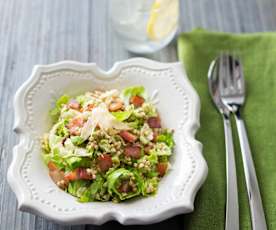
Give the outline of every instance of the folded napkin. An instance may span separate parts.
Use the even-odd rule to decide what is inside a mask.
[[[224,223],[226,196],[225,195],[226,184],[225,167],[225,154],[224,135],[222,119],[212,102],[209,93],[207,83],[207,73],[210,62],[222,51],[226,51],[237,54],[241,57],[245,76],[247,97],[245,106],[243,110],[243,116],[245,121],[262,197],[269,230],[276,229],[276,115],[276,33],[269,33],[241,34],[243,35],[209,32],[199,29],[192,32],[181,34],[178,39],[178,51],[179,59],[183,62],[189,78],[200,97],[201,101],[201,127],[198,132],[197,138],[203,145],[203,153],[209,168],[208,178],[196,197],[195,210],[193,213],[184,216],[184,225],[186,230],[209,230],[224,229]],[[240,218],[240,229],[243,230],[251,229],[249,209],[246,190],[239,142],[234,121],[232,123],[234,139],[239,192]]]

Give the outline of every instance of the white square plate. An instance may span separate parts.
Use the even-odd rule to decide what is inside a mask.
[[[193,138],[199,126],[199,115],[200,105],[198,96],[192,87],[180,63],[161,63],[141,58],[136,58],[116,63],[110,71],[106,72],[99,69],[96,64],[92,63],[87,64],[69,61],[65,61],[49,65],[35,66],[31,76],[19,89],[14,97],[15,119],[15,130],[20,136],[19,144],[14,147],[13,154],[13,160],[8,171],[8,181],[17,197],[20,210],[43,216],[64,224],[101,224],[109,220],[116,220],[123,224],[148,224],[160,221],[178,214],[191,212],[193,208],[194,197],[207,176],[207,166],[201,152],[201,144]],[[157,106],[164,126],[175,130],[175,136],[176,145],[171,160],[172,168],[165,177],[161,180],[157,195],[144,198],[139,198],[117,204],[110,202],[100,202],[80,203],[72,196],[59,189],[52,181],[48,175],[48,170],[41,159],[40,138],[50,127],[49,111],[56,98],[63,94],[75,95],[92,89],[110,89],[115,88],[120,89],[135,85],[143,85],[149,94],[157,90],[159,102]]]

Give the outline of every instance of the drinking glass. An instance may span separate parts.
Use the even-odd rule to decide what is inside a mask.
[[[112,26],[117,35],[126,48],[127,49],[135,53],[152,53],[166,46],[174,37],[178,29],[179,9],[179,0],[110,0],[110,15]]]

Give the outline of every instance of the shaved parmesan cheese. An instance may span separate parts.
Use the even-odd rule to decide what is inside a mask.
[[[92,110],[91,115],[88,119],[81,131],[81,136],[85,141],[90,136],[96,127],[98,125],[101,129],[105,130],[112,129],[123,130],[127,130],[131,128],[126,124],[117,120],[108,110],[106,104],[102,103],[101,104]]]
[[[90,153],[85,150],[87,149],[81,148],[76,148],[74,152],[74,153],[75,156],[84,157],[92,155]]]
[[[87,121],[84,125],[82,129],[81,128],[81,133],[80,137],[84,139],[85,140],[87,140],[94,130],[96,128],[97,124],[97,120],[92,118],[93,117],[89,117]]]

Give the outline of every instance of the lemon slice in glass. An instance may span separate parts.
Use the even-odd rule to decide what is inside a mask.
[[[177,0],[155,0],[151,8],[150,13],[149,19],[147,23],[147,35],[150,40],[161,40],[167,37],[172,31],[176,30],[177,24],[178,24],[179,10],[179,1]]]

